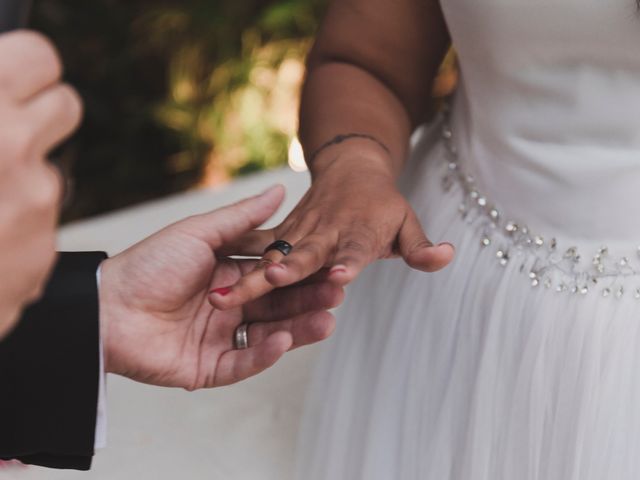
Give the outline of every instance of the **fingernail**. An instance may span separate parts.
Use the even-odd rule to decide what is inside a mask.
[[[455,250],[455,246],[452,243],[448,242],[441,242],[436,246],[442,246],[447,245],[451,247],[451,248]]]
[[[286,266],[278,263],[272,263],[266,268],[271,269],[275,269],[286,270]]]
[[[223,287],[221,288],[212,289],[210,292],[211,293],[217,294],[223,296],[224,296],[228,295],[231,291],[232,290],[231,287]]]
[[[332,267],[330,271],[331,275],[333,273],[346,273],[347,269],[346,266],[342,265],[337,265],[333,267]]]

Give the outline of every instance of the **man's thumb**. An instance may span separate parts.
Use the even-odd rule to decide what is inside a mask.
[[[275,213],[284,199],[285,190],[282,185],[274,185],[260,194],[240,201],[234,204],[220,208],[210,213],[195,216],[188,220],[202,232],[203,238],[214,250],[219,248],[246,233],[259,227]]]

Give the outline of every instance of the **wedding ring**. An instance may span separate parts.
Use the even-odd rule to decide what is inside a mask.
[[[234,336],[234,345],[236,350],[241,350],[249,348],[248,335],[248,331],[249,323],[242,323],[236,328]]]
[[[268,252],[273,250],[277,250],[285,256],[289,255],[294,247],[290,243],[284,240],[276,240],[268,246],[266,248],[264,251],[264,255]]]

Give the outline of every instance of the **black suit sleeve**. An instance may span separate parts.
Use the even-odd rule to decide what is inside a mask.
[[[97,252],[61,254],[42,299],[27,309],[17,327],[0,345],[0,459],[18,459],[25,463],[57,468],[89,469],[93,455],[97,409],[99,380],[99,318],[96,276],[97,266],[107,255]]]

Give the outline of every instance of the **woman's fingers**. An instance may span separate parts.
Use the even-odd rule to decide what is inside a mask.
[[[323,235],[316,233],[309,235],[296,244],[290,254],[279,261],[267,266],[265,272],[265,276],[269,283],[275,286],[284,286],[293,284],[319,271],[333,255],[335,244],[331,235]]]
[[[248,338],[250,346],[259,344],[264,341],[274,333],[283,331],[289,333],[292,338],[292,344],[290,349],[294,349],[303,346],[319,342],[329,337],[334,332],[336,321],[334,315],[326,311],[319,311],[298,316],[291,319],[271,322],[252,323],[248,329]]]
[[[236,284],[212,289],[209,293],[209,301],[214,308],[225,310],[243,305],[248,302],[264,295],[273,290],[275,286],[271,284],[266,280],[264,272],[266,267],[280,261],[284,258],[284,254],[278,250],[274,249],[264,253],[261,259],[256,262],[253,270],[242,277]],[[303,234],[299,233],[291,234],[287,233],[278,238],[284,240],[294,245],[298,239]]]
[[[320,283],[329,280],[329,268],[322,268],[321,270],[315,273],[296,283],[296,286],[303,285]],[[228,259],[224,261],[233,261],[239,267],[241,275],[245,275],[255,270],[256,265],[259,261],[256,259],[236,259],[232,260]]]
[[[338,244],[337,251],[333,265],[330,270],[330,279],[335,282],[341,285],[346,285],[355,279],[369,263],[378,258],[380,253],[376,251],[375,242],[372,232],[357,230],[346,233],[342,235]]]
[[[212,290],[209,297],[210,303],[216,308],[227,309],[239,306],[265,295],[275,288],[296,284],[317,273],[325,267],[330,266],[327,278],[334,284],[343,286],[355,279],[368,264],[393,250],[398,252],[412,268],[429,272],[441,269],[453,259],[454,247],[447,243],[433,245],[426,236],[413,210],[406,206],[404,218],[396,227],[384,227],[392,230],[385,233],[371,228],[368,223],[351,224],[349,228],[319,227],[317,221],[310,222],[307,228],[296,227],[278,238],[285,240],[294,246],[288,257],[275,250],[266,253],[253,271],[245,275],[234,285]],[[245,251],[251,243],[256,251],[264,232],[245,241]]]
[[[264,276],[264,268],[260,266],[260,260],[255,269],[242,277],[236,284],[222,287],[216,287],[209,292],[209,303],[215,308],[222,310],[226,310],[243,305],[264,295],[272,291],[275,287],[268,282]]]
[[[251,272],[245,275],[234,285],[214,289],[210,292],[209,301],[216,308],[224,310],[236,307],[258,298],[276,288],[298,283],[320,271],[327,264],[335,265],[324,275],[337,285],[345,285],[355,278],[371,261],[380,255],[376,250],[373,235],[364,229],[350,231],[336,242],[337,235],[312,233],[297,242],[293,239],[297,235],[288,235],[293,240],[285,239],[294,245],[291,254],[285,257],[280,252],[272,251],[264,255],[263,259],[257,262],[257,267]]]
[[[260,343],[243,350],[230,350],[221,355],[217,363],[212,383],[206,387],[214,387],[227,385],[235,383],[255,375],[270,367],[278,361],[293,345],[293,339],[291,333],[284,331],[279,331],[270,335]]]
[[[408,213],[400,229],[398,236],[398,249],[405,262],[411,267],[415,269],[427,272],[433,272],[441,269],[447,265],[453,258],[455,250],[452,244],[448,243],[443,243],[435,245],[427,238],[419,221],[413,210],[409,209]]]

